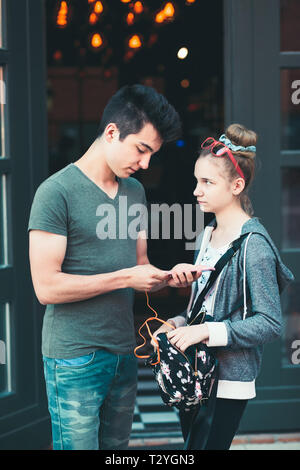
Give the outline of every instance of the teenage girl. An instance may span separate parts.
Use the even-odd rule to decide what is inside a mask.
[[[166,320],[177,328],[175,330],[163,325],[155,334],[168,331],[168,339],[182,351],[191,345],[204,341],[213,351],[219,362],[219,379],[215,409],[204,449],[229,450],[248,401],[256,396],[255,381],[261,367],[263,344],[275,340],[281,335],[282,325],[280,294],[286,284],[293,280],[293,275],[281,261],[279,253],[265,228],[253,214],[251,203],[247,193],[254,177],[257,135],[240,124],[231,124],[218,141],[210,137],[202,143],[200,154],[196,162],[194,173],[197,183],[194,193],[202,211],[216,214],[215,218],[199,236],[195,264],[214,266],[219,259],[228,249],[232,241],[236,239],[242,234],[248,234],[237,253],[224,268],[204,300],[202,307],[212,320],[199,325],[186,326],[186,317],[180,315]],[[191,430],[191,449],[199,449],[203,440],[203,429],[191,429],[192,412],[182,412],[180,416],[184,439]],[[186,312],[188,317],[197,298],[207,281],[211,272],[207,270],[193,285],[191,296]],[[185,284],[186,280],[180,270],[180,266],[173,268],[173,278]],[[229,312],[233,312],[229,319],[222,320]],[[242,306],[236,309],[237,304]]]

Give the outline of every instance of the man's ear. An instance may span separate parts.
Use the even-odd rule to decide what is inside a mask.
[[[107,142],[111,142],[116,139],[119,140],[119,137],[120,133],[118,128],[116,124],[114,123],[109,123],[106,127],[104,131],[104,135]]]

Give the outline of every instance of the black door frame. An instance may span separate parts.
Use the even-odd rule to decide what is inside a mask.
[[[298,282],[300,278],[300,251],[281,250],[281,169],[290,166],[300,166],[300,152],[294,152],[292,157],[281,150],[280,69],[286,67],[300,67],[300,53],[280,53],[280,0],[224,0],[224,56],[225,78],[224,90],[225,100],[225,124],[239,122],[255,130],[259,135],[257,156],[261,162],[251,194],[255,212],[270,233],[281,254],[283,260],[293,272]],[[281,340],[272,344],[266,345],[262,370],[257,382],[257,397],[249,403],[241,423],[240,432],[290,431],[299,428],[300,416],[300,381],[299,366],[283,367],[281,359]]]
[[[0,50],[0,60],[5,72],[7,97],[6,111],[7,115],[7,126],[6,130],[7,150],[6,158],[0,159],[0,174],[6,174],[7,182],[8,265],[0,267],[0,302],[9,302],[11,309],[11,391],[0,396],[0,449],[37,449],[44,448],[51,442],[50,427],[42,369],[40,346],[41,337],[42,309],[35,298],[31,281],[28,253],[28,242],[27,227],[30,208],[34,193],[39,183],[48,176],[47,146],[46,79],[45,14],[43,0],[3,0],[5,8],[2,16],[7,38],[5,48]]]

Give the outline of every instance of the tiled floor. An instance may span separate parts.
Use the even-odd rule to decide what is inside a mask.
[[[139,371],[138,391],[131,437],[134,438],[142,438],[140,437],[162,434],[180,435],[180,428],[178,412],[175,408],[169,408],[162,402],[152,371],[149,367],[140,366]]]

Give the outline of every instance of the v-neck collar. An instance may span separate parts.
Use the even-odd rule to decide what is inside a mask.
[[[112,202],[116,202],[118,201],[118,197],[120,193],[121,187],[121,178],[120,178],[116,176],[116,180],[118,183],[118,189],[116,194],[114,198],[111,197],[99,186],[81,170],[78,166],[73,163],[70,164],[70,165],[76,168],[85,179],[86,179],[104,195],[108,200]]]

